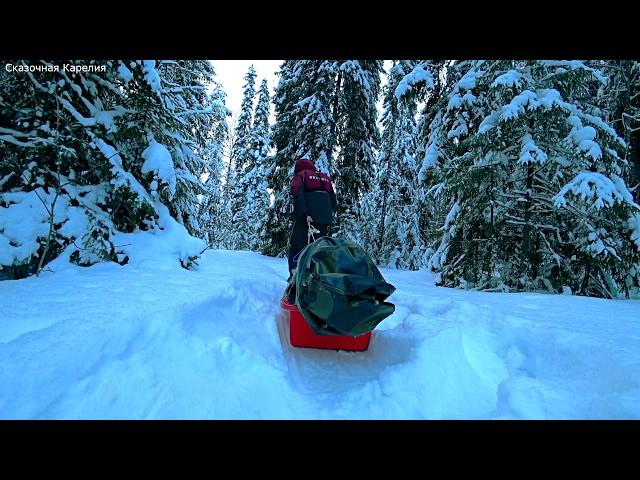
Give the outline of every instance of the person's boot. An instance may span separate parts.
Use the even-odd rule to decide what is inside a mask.
[[[290,292],[292,288],[294,285],[292,282],[292,276],[293,278],[295,272],[294,270],[290,270],[289,272],[289,276],[286,281],[287,284],[281,298],[281,303],[284,302],[291,304],[293,304],[293,302],[291,302]]]
[[[295,275],[295,271],[296,270],[292,269],[289,274],[289,278],[287,280],[288,285],[287,288],[286,292],[287,298],[287,302],[292,305],[295,303],[295,282],[290,281],[292,280],[292,279]]]
[[[288,287],[287,297],[287,301],[290,305],[294,305],[295,303],[295,293],[296,291],[295,284],[291,284],[289,288]]]

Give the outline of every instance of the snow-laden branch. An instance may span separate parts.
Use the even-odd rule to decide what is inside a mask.
[[[558,194],[553,199],[556,207],[562,207],[566,205],[567,201],[565,197],[569,192],[580,198],[584,201],[588,199],[594,199],[592,207],[598,210],[606,205],[611,207],[617,203],[626,203],[633,206],[639,210],[640,208],[633,200],[632,196],[621,178],[615,175],[610,178],[598,172],[585,171],[577,175],[574,179],[564,186]]]
[[[424,69],[425,65],[422,63],[415,66],[414,69],[401,80],[395,90],[394,95],[399,99],[408,94],[413,89],[420,85],[424,84],[428,88],[433,88],[434,84],[433,75],[428,71]]]

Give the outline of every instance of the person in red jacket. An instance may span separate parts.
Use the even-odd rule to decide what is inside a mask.
[[[291,184],[291,192],[294,208],[294,225],[290,236],[288,262],[290,272],[294,269],[297,262],[293,259],[308,245],[308,228],[310,224],[321,232],[315,235],[316,239],[326,235],[327,231],[333,220],[333,214],[337,206],[337,201],[330,177],[326,174],[317,171],[313,161],[302,157],[295,163],[295,174]]]

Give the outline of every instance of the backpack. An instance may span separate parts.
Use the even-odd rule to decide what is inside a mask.
[[[307,214],[311,216],[317,224],[329,224],[333,223],[333,210],[331,201],[327,187],[331,188],[331,180],[324,174],[305,170],[295,175],[300,177],[301,181],[300,189],[302,190],[300,193],[306,206]],[[296,207],[293,201],[288,211],[293,214],[296,210]]]

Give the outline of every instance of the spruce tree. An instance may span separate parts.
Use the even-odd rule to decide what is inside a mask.
[[[235,130],[235,141],[231,147],[229,185],[230,198],[228,199],[229,205],[230,224],[229,247],[233,249],[247,249],[246,232],[242,232],[247,186],[241,181],[244,177],[253,167],[253,159],[251,153],[252,123],[255,95],[255,81],[256,75],[255,68],[251,65],[244,77],[243,98],[241,108]]]
[[[630,166],[626,180],[629,185],[633,187],[636,199],[640,198],[640,148],[640,62],[633,60],[602,60],[589,62],[604,71],[608,78],[608,83],[598,89],[595,103],[602,109],[602,115],[625,141],[627,146],[625,153],[625,159],[629,162]]]
[[[336,93],[336,108],[333,113],[337,121],[337,136],[336,141],[339,148],[335,167],[332,172],[336,191],[340,192],[335,229],[343,235],[351,229],[341,228],[342,222],[355,214],[355,210],[360,203],[364,194],[370,190],[373,179],[371,173],[374,162],[374,153],[380,141],[380,136],[377,126],[377,111],[376,106],[380,89],[380,77],[383,70],[383,61],[362,61],[348,60],[338,65],[338,89]]]
[[[224,166],[223,159],[224,153],[223,149],[228,131],[226,119],[230,115],[230,111],[225,107],[226,96],[220,85],[214,83],[214,88],[210,96],[210,101],[217,109],[218,115],[217,120],[206,133],[207,137],[206,160],[207,179],[205,185],[206,190],[199,208],[198,219],[201,229],[201,236],[210,248],[223,248],[224,244],[225,223],[226,215],[223,193],[223,184]]]
[[[244,192],[243,209],[239,212],[236,224],[237,244],[249,250],[260,250],[264,239],[264,227],[269,209],[270,199],[267,181],[269,173],[269,156],[270,143],[269,120],[270,101],[267,81],[263,79],[261,86],[254,116],[254,120],[248,152],[251,158],[248,163],[249,170],[238,180],[238,185],[242,185]]]
[[[373,164],[373,153],[379,139],[376,123],[376,105],[382,68],[382,61],[293,61],[284,61],[279,73],[280,77],[275,97],[276,113],[276,123],[274,129],[274,140],[277,151],[273,161],[269,183],[275,198],[267,224],[267,243],[264,248],[265,254],[282,255],[286,251],[290,224],[288,212],[289,186],[295,161],[303,155],[307,155],[314,160],[319,171],[329,173],[334,181],[339,207],[334,229],[344,232],[353,230],[357,224],[357,211],[364,196],[370,187]]]
[[[291,226],[289,188],[294,169],[295,161],[307,152],[313,155],[314,139],[311,135],[314,130],[306,129],[311,119],[303,113],[309,110],[310,101],[303,105],[302,100],[307,98],[312,88],[311,80],[320,62],[311,61],[288,60],[283,62],[278,73],[279,79],[274,98],[276,117],[273,133],[273,141],[277,150],[270,162],[268,184],[274,196],[274,201],[269,210],[266,228],[266,241],[263,246],[263,253],[274,256],[284,256],[287,250],[290,230]],[[319,118],[311,120],[311,125],[315,124],[315,131],[326,130],[326,126],[321,120],[328,120],[327,115],[318,115]],[[319,103],[313,102],[317,109]],[[327,108],[320,103],[320,107]]]
[[[417,178],[417,166],[415,158],[415,148],[416,126],[415,118],[416,110],[415,97],[407,94],[407,90],[401,82],[407,79],[410,73],[419,71],[427,73],[424,80],[432,84],[431,75],[413,61],[400,61],[390,69],[384,97],[383,130],[383,144],[380,154],[381,167],[378,178],[380,198],[377,214],[379,218],[377,224],[378,240],[376,244],[378,260],[381,264],[396,268],[419,268],[423,249],[419,228]]]

